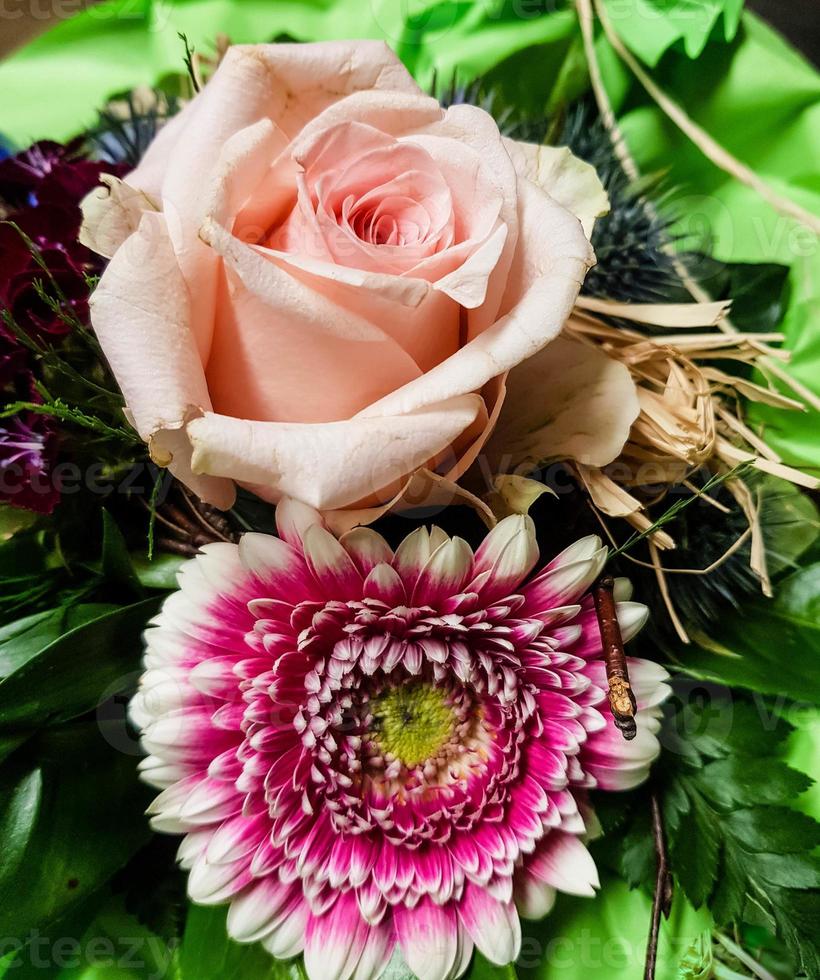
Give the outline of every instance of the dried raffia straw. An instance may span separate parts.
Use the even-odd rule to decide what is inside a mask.
[[[626,519],[641,535],[649,531],[650,556],[669,615],[681,640],[689,640],[672,603],[665,576],[673,571],[664,569],[658,553],[674,547],[675,541],[663,528],[654,528],[646,507],[662,499],[672,485],[686,484],[692,474],[705,465],[718,474],[743,463],[806,488],[818,488],[818,480],[786,465],[738,415],[740,396],[766,402],[773,399],[783,408],[799,404],[759,385],[735,385],[733,377],[709,364],[711,360],[736,360],[753,365],[760,356],[748,336],[740,333],[690,334],[658,334],[650,337],[627,326],[614,326],[597,319],[589,310],[575,310],[567,325],[567,332],[581,342],[595,345],[628,367],[637,386],[640,412],[620,457],[603,470],[576,462],[573,467],[597,511],[606,517]],[[771,591],[758,513],[752,493],[738,475],[729,484],[729,489],[748,520],[752,541],[751,566],[766,594]],[[620,320],[629,320],[629,304],[618,304]],[[646,485],[656,487],[652,501],[646,499]]]
[[[624,317],[634,322],[659,326],[680,328],[716,326],[727,314],[732,302],[726,301],[695,303],[644,304],[618,302],[580,294],[576,302],[577,309],[612,317]]]

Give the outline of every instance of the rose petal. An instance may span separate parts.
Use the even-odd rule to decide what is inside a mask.
[[[230,506],[234,492],[230,480],[208,478],[192,481],[190,470],[190,446],[180,431],[191,417],[212,408],[203,371],[189,323],[187,292],[180,276],[163,215],[145,211],[138,228],[115,254],[91,300],[92,322],[120,386],[137,432],[145,441],[151,440],[155,458],[174,472],[205,499],[219,506]]]
[[[553,459],[572,459],[598,467],[607,465],[621,452],[640,409],[634,382],[627,367],[597,349],[561,335],[542,350],[513,369],[507,379],[507,395],[495,430],[485,450],[494,472],[503,459],[505,469],[514,470],[524,462],[534,467]]]
[[[365,409],[361,414],[365,417],[399,415],[467,392],[480,390],[485,384],[536,353],[557,335],[572,309],[584,276],[593,260],[591,249],[577,219],[528,181],[522,181],[520,211],[523,218],[521,242],[509,277],[505,299],[509,312],[441,364]]]
[[[323,424],[256,422],[208,413],[192,421],[187,430],[194,448],[194,472],[216,476],[230,475],[239,482],[250,485],[267,499],[274,500],[283,495],[295,497],[323,511],[352,504],[391,485],[397,478],[408,475],[447,448],[484,408],[478,395],[466,395],[404,416],[376,418],[358,418]]]
[[[609,212],[609,199],[594,167],[573,155],[569,148],[533,144],[504,138],[504,143],[518,174],[533,182],[581,220],[587,238],[591,237],[595,219]]]

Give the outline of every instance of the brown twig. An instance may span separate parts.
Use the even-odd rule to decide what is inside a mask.
[[[625,739],[630,740],[636,737],[637,731],[635,716],[637,705],[630,683],[624,646],[617,617],[617,611],[614,595],[614,580],[611,575],[603,575],[593,588],[593,595],[602,643],[609,693],[609,701],[615,723]]]
[[[655,974],[661,914],[667,919],[670,913],[673,894],[671,876],[669,870],[660,802],[656,793],[651,794],[651,806],[653,833],[657,864],[656,882],[653,897],[651,923],[645,962],[644,980],[654,980]]]

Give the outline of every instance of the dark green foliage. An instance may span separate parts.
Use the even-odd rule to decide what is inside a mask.
[[[812,784],[810,778],[788,766],[780,757],[780,747],[792,728],[765,702],[733,699],[727,690],[677,685],[674,701],[667,708],[663,756],[654,779],[654,790],[659,794],[674,878],[694,906],[707,905],[719,926],[745,922],[761,924],[779,935],[809,977],[815,976],[818,963],[814,944],[820,907],[820,868],[813,853],[820,842],[820,823],[790,807],[794,800]],[[648,790],[642,789],[624,799],[610,796],[595,801],[607,835],[599,845],[600,860],[608,860],[634,886],[654,887],[655,861],[649,821]]]

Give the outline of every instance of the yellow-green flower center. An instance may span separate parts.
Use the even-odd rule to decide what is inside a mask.
[[[456,714],[448,700],[447,692],[428,683],[418,681],[387,689],[374,698],[370,706],[373,719],[373,734],[382,752],[393,756],[409,769],[435,756],[451,737],[457,720]]]

